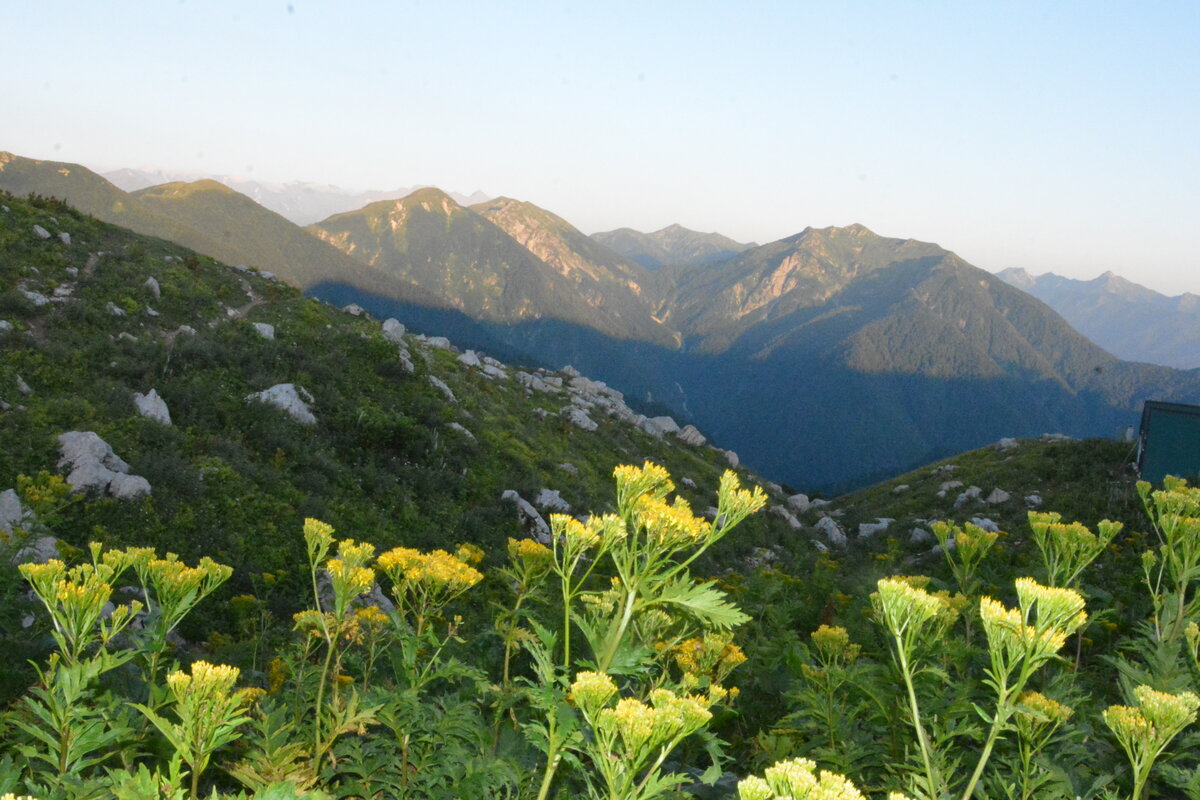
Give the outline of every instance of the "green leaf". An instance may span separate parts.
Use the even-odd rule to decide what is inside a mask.
[[[712,627],[721,630],[728,630],[748,622],[750,618],[727,600],[725,593],[716,588],[712,583],[693,583],[685,579],[678,579],[659,588],[656,596],[643,602],[643,609],[659,605],[672,606],[685,612],[707,627]]]

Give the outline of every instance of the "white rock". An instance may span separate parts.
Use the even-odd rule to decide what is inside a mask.
[[[297,422],[303,425],[314,425],[318,422],[308,405],[314,398],[303,388],[291,383],[275,385],[265,390],[249,395],[245,398],[247,402],[256,401],[267,403],[287,413]]]
[[[816,529],[826,536],[830,543],[840,547],[846,545],[847,539],[843,531],[831,517],[822,517],[815,525]]]
[[[7,320],[0,320],[0,332],[5,334],[11,332],[14,328],[13,324]]]
[[[62,557],[58,548],[58,540],[54,537],[47,535],[39,535],[24,541],[11,560],[14,565],[26,563],[45,563],[53,559],[61,559]]]
[[[1008,437],[1000,439],[995,446],[996,449],[1001,452],[1006,452],[1017,448],[1019,445],[1018,441],[1014,438]]]
[[[1031,508],[1037,508],[1041,506],[1043,502],[1043,498],[1038,494],[1032,494],[1024,497],[1024,500],[1027,506]]]
[[[188,325],[182,325],[175,331],[176,335],[180,335],[195,336],[197,331],[192,327]]]
[[[435,337],[426,337],[425,342],[428,346],[436,348],[450,350],[452,346],[448,338],[440,336]]]
[[[147,278],[143,285],[156,300],[161,299],[161,288],[157,280],[152,276]]]
[[[483,365],[479,359],[477,354],[472,350],[468,350],[457,357],[457,361],[468,367],[473,367],[477,368]]]
[[[399,360],[406,373],[411,374],[415,373],[415,368],[410,358],[409,353],[403,349],[399,355]]]
[[[655,425],[663,434],[676,433],[680,431],[680,427],[672,417],[667,416],[650,417],[649,421]]]
[[[29,397],[33,393],[32,390],[20,375],[17,375],[15,381],[18,392],[23,396]]]
[[[894,487],[892,491],[893,494],[900,494],[909,490],[910,486],[907,484],[901,484]]]
[[[910,533],[909,540],[911,544],[919,544],[931,541],[933,541],[934,538],[931,532],[923,528],[917,527],[913,527]]]
[[[738,467],[740,460],[736,452],[729,450],[723,450],[723,454],[727,461],[730,467],[734,468]]]
[[[137,342],[138,338],[127,332],[122,332],[116,336],[117,341],[122,341]]]
[[[514,490],[505,490],[501,495],[501,499],[515,504],[522,526],[540,543],[547,546],[551,544],[551,534],[549,526],[534,507]]]
[[[263,279],[272,281],[276,280],[276,276],[274,272],[263,270],[259,270],[258,274]]]
[[[960,488],[963,486],[963,482],[954,480],[941,483],[939,487],[938,494],[939,497],[944,497],[949,490]]]
[[[869,539],[876,535],[887,531],[891,523],[895,521],[893,518],[876,518],[875,523],[860,523],[858,527],[858,537],[861,539]]]
[[[521,371],[516,372],[516,379],[520,385],[535,391],[548,392],[558,391],[539,376]]]
[[[938,467],[934,470],[934,474],[946,474],[954,471],[958,469],[958,465],[952,464],[945,464]]]
[[[579,377],[580,373],[574,368],[570,365],[566,365],[559,371],[565,375],[569,377]]]
[[[805,494],[793,494],[788,497],[786,502],[790,508],[797,513],[804,513],[808,511],[811,503],[809,497]]]
[[[61,434],[57,439],[60,450],[59,468],[71,469],[90,462],[95,462],[114,472],[127,473],[130,466],[114,453],[112,448],[97,434],[91,431],[72,431]]]
[[[548,385],[556,389],[562,389],[563,385],[562,377],[543,374],[541,376],[543,381]]]
[[[451,422],[446,426],[456,431],[474,441],[476,438],[466,427],[456,422]]]
[[[71,243],[71,237],[69,233],[64,231],[58,233],[58,238],[63,245],[69,246]]]
[[[0,531],[11,535],[16,527],[22,527],[33,518],[32,512],[24,506],[15,490],[8,489],[0,493]]]
[[[531,413],[541,419],[545,419],[552,415],[551,412],[543,408],[535,407]]]
[[[165,402],[155,389],[151,388],[146,394],[134,393],[134,399],[135,405],[140,415],[168,426],[172,425],[168,407]]]
[[[261,322],[255,322],[251,324],[260,337],[267,340],[275,340],[275,329],[273,325]]]
[[[704,446],[707,442],[706,437],[693,425],[689,424],[680,429],[675,435],[686,444],[693,446]]]
[[[365,312],[363,308],[356,304],[352,303],[342,307],[341,310],[356,317],[362,316]]]
[[[399,344],[403,342],[403,337],[407,328],[395,318],[389,318],[382,323],[382,332],[385,339],[391,342]]]
[[[114,303],[110,301],[106,303],[105,309],[112,316],[122,317],[126,316],[126,312],[121,308],[114,304]]]
[[[981,489],[977,486],[969,486],[966,490],[959,494],[954,503],[954,508],[961,508],[972,500],[979,500],[981,497]]]
[[[785,506],[774,505],[770,507],[770,512],[780,517],[794,530],[800,530],[803,526],[799,519]]]
[[[682,477],[680,480],[681,485],[692,489],[696,489],[697,485],[695,481],[688,477]]]
[[[823,508],[829,505],[831,501],[824,499],[815,499],[810,502],[810,509],[818,509]]]
[[[445,396],[449,402],[457,403],[457,400],[454,394],[448,385],[436,376],[430,375],[428,379],[431,385],[438,389]]]
[[[51,234],[43,227],[35,224],[33,227],[33,232],[40,240],[47,240],[51,238]]]
[[[21,294],[35,306],[39,307],[49,303],[51,300],[39,292],[22,289],[20,290]]]
[[[1000,528],[996,522],[988,518],[980,517],[971,517],[970,522],[986,532],[1000,532]]]
[[[492,379],[499,379],[503,380],[508,378],[508,373],[503,369],[495,366],[489,363],[485,363],[482,367],[481,371],[483,375]]]
[[[1011,494],[997,487],[986,497],[985,502],[989,504],[998,504],[1006,502],[1011,498]]]
[[[507,365],[492,357],[485,355],[481,355],[480,357],[483,363],[501,369],[506,369]]]
[[[534,499],[534,505],[541,509],[555,512],[566,513],[570,513],[571,509],[571,505],[564,500],[558,490],[553,490],[546,488],[542,488]]]
[[[585,431],[594,431],[598,428],[598,424],[583,410],[573,405],[569,405],[560,410],[560,416],[571,424]]]
[[[573,463],[567,462],[558,464],[558,468],[573,475],[578,476],[579,472],[578,468]]]
[[[112,478],[108,488],[109,493],[118,500],[132,500],[151,495],[151,487],[148,481],[141,476],[116,473]]]

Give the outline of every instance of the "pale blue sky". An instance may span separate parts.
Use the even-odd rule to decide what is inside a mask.
[[[6,77],[0,108],[0,149],[98,167],[141,166],[380,189],[419,184],[513,196],[547,207],[589,233],[624,226],[650,231],[674,222],[761,243],[813,227],[861,222],[881,234],[935,241],[987,270],[1015,266],[1088,278],[1109,269],[1169,294],[1200,289],[1200,3],[1008,2],[636,3],[292,2],[73,2],[6,0],[3,4]]]

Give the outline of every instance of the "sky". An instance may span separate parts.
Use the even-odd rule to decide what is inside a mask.
[[[860,223],[883,235],[934,241],[986,270],[1015,267],[1088,279],[1108,270],[1171,295],[1200,287],[1200,2],[654,2],[343,2],[230,0],[4,1],[6,81],[0,101],[0,150],[106,169],[129,166],[380,189],[421,184],[514,197],[546,207],[588,233],[624,226],[649,231],[674,223],[761,244],[813,227]]]

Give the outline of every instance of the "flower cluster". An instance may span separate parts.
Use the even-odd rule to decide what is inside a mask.
[[[1081,627],[1087,620],[1083,598],[1074,590],[1042,586],[1029,578],[1020,578],[1015,582],[1020,606],[1011,610],[989,596],[980,600],[980,614],[990,649],[1007,670],[1024,659],[1029,659],[1030,665],[1036,665],[1053,657],[1065,643],[1067,637]]]
[[[815,763],[807,759],[799,758],[780,762],[767,769],[762,777],[752,776],[739,782],[738,791],[741,800],[865,800],[864,795],[844,776],[826,771],[817,772]]]
[[[647,460],[641,468],[630,465],[619,465],[614,470],[617,493],[617,505],[621,516],[627,516],[632,508],[632,503],[642,496],[649,496],[661,499],[676,489],[666,469]]]
[[[1072,586],[1086,567],[1100,554],[1123,528],[1123,523],[1102,520],[1097,526],[1099,534],[1094,533],[1081,523],[1063,523],[1061,515],[1054,512],[1028,511],[1028,520],[1047,572],[1047,578],[1051,586]]]
[[[675,646],[672,654],[676,664],[683,672],[719,684],[724,680],[733,669],[746,661],[746,656],[738,645],[732,643],[732,635],[726,634],[707,633],[703,636],[689,639]]]
[[[398,547],[381,554],[376,564],[386,573],[393,583],[393,594],[400,605],[407,608],[421,618],[434,613],[482,580],[483,574],[454,555],[440,549],[425,554],[413,548]]]
[[[1127,751],[1140,749],[1156,753],[1187,726],[1195,721],[1200,707],[1200,697],[1190,691],[1175,695],[1155,690],[1143,685],[1133,689],[1137,707],[1111,706],[1103,712],[1103,719]]]
[[[877,584],[878,591],[870,597],[876,617],[908,648],[924,638],[927,633],[937,633],[947,630],[957,620],[959,612],[957,605],[946,592],[931,594],[921,587],[928,584],[928,578],[921,576],[914,577],[897,576],[881,579]]]
[[[668,503],[664,499],[645,494],[636,502],[636,513],[639,524],[645,531],[647,545],[657,550],[668,551],[704,543],[713,536],[713,527],[711,523],[693,514],[690,504],[682,498],[676,497],[673,503]]]
[[[765,507],[767,499],[761,487],[756,486],[751,490],[742,489],[738,478],[732,470],[726,470],[719,481],[718,494],[718,518],[721,534],[735,526],[749,516]]]
[[[703,727],[711,717],[708,699],[694,695],[678,696],[666,688],[652,691],[649,705],[633,698],[621,698],[613,708],[603,708],[589,720],[597,730],[620,741],[624,758],[633,763],[640,763],[652,752],[662,747],[672,745]]]
[[[117,606],[104,621],[102,617],[112,594],[111,582],[119,573],[115,568],[103,562],[84,564],[68,569],[61,560],[52,559],[42,564],[20,564],[18,569],[50,614],[54,629],[54,635],[60,650],[68,661],[77,662],[93,642],[98,641],[103,647],[128,624],[141,608],[138,602]]]
[[[851,663],[856,660],[860,652],[860,646],[856,644],[851,644],[848,633],[845,628],[838,626],[830,626],[822,624],[810,637],[817,652],[818,660],[826,667],[837,664]]]

